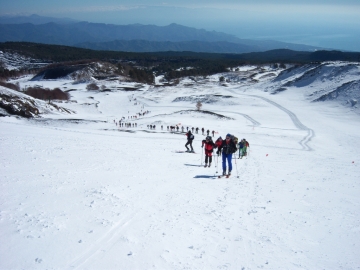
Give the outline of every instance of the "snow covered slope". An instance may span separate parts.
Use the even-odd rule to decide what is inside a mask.
[[[271,85],[269,89],[276,89],[275,92],[283,91],[290,87],[294,87],[300,90],[303,90],[308,99],[312,101],[320,101],[333,100],[345,106],[352,107],[356,105],[360,97],[360,63],[334,62],[328,62],[325,63],[301,66],[285,70],[274,80],[275,84]]]
[[[336,102],[309,102],[316,91],[324,93],[356,79],[358,66],[348,67],[346,72],[340,72],[345,66],[341,63],[329,63],[319,66],[295,67],[287,73],[268,67],[254,67],[203,78],[184,78],[177,86],[157,87],[112,81],[97,81],[106,86],[107,91],[88,91],[85,84],[64,80],[41,81],[44,87],[59,87],[71,94],[71,101],[56,104],[77,114],[47,114],[37,119],[0,117],[1,170],[0,175],[1,194],[0,201],[0,269],[295,269],[356,269],[360,264],[359,254],[360,232],[359,208],[360,176],[358,149],[360,145],[359,115],[356,106],[343,106]],[[200,127],[215,132],[215,138],[231,133],[250,142],[249,155],[242,159],[233,158],[233,174],[229,179],[215,177],[222,171],[221,159],[215,155],[212,167],[205,169],[201,143],[205,135],[195,134],[194,147],[196,154],[178,153],[185,148],[186,138],[180,129]],[[325,72],[326,76],[309,79],[310,70]],[[24,78],[18,80],[22,86],[40,84]],[[200,100],[203,104],[202,111],[196,111],[195,103]],[[169,132],[166,126],[177,126],[180,132]],[[119,126],[120,119],[133,127]],[[225,76],[225,82],[219,83],[220,76]],[[341,75],[330,76],[337,69]],[[149,129],[148,125],[155,125],[157,129]],[[283,86],[286,90],[277,92]]]
[[[36,99],[29,96],[20,92],[1,86],[0,87],[0,107],[2,114],[18,115],[25,117],[39,117],[44,114],[45,115],[50,113],[61,114],[71,114],[72,110],[68,110],[51,103],[50,104],[42,100]]]
[[[22,55],[17,53],[7,52],[0,51],[0,62],[3,66],[5,68],[9,70],[20,69],[27,69],[38,68],[43,67],[49,64],[49,61],[45,61],[38,59],[36,59]]]

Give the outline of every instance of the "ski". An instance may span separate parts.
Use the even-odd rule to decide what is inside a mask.
[[[232,175],[229,174],[225,174],[227,175],[218,175],[218,178],[222,178],[223,177],[228,178]]]
[[[175,151],[175,153],[189,153],[198,154],[196,152],[184,151]]]

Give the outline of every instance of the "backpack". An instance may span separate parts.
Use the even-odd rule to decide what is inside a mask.
[[[230,139],[234,142],[235,146],[235,148],[233,152],[233,153],[237,153],[236,152],[238,149],[238,143],[239,139],[234,135],[230,135]]]
[[[232,135],[232,140],[234,141],[235,145],[238,145],[238,138],[236,136]]]
[[[231,139],[234,143],[236,147],[235,148],[234,153],[238,150],[237,146],[238,148],[238,138],[236,136],[232,135],[231,135]]]

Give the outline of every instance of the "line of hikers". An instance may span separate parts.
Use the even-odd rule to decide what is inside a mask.
[[[223,175],[226,175],[227,168],[226,163],[228,164],[228,175],[230,175],[232,170],[232,157],[235,152],[239,149],[239,158],[240,160],[243,156],[247,156],[247,149],[250,147],[248,142],[244,138],[238,143],[238,138],[231,134],[227,134],[224,141],[221,136],[214,142],[213,141],[211,136],[207,136],[205,140],[202,140],[202,145],[201,147],[205,149],[205,167],[210,167],[212,162],[212,155],[213,151],[217,148],[216,154],[219,156],[222,156],[222,161]],[[194,152],[192,145],[192,143],[195,137],[189,130],[186,134],[187,138],[187,142],[185,145],[187,152]],[[187,147],[190,146],[191,150]]]
[[[193,133],[198,134],[200,129],[202,133],[202,135],[206,135],[205,134],[209,136],[210,134],[210,130],[208,129],[207,128],[206,132],[204,128],[199,129],[198,127],[194,128],[195,127],[188,128],[190,127],[186,127],[186,132],[190,132],[189,131]],[[178,133],[180,128],[181,130],[181,132],[185,133],[185,127],[183,126],[181,126],[181,128],[177,125],[175,126],[167,126],[167,130],[173,132],[174,132],[176,128],[176,130]],[[216,132],[213,130],[212,129],[211,134],[214,136]]]

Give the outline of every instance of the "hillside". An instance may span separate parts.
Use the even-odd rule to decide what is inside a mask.
[[[85,49],[67,46],[51,45],[37,43],[21,42],[4,42],[0,44],[0,50],[4,52],[8,51],[13,52],[17,52],[23,55],[38,59],[42,59],[51,60],[56,62],[63,61],[70,61],[88,59],[98,59],[102,60],[106,59],[111,60],[129,59],[139,61],[150,61],[154,62],[167,60],[168,61],[173,59],[178,61],[183,59],[212,60],[218,60],[230,62],[233,61],[238,63],[245,60],[249,63],[266,63],[279,61],[290,62],[299,62],[306,63],[314,61],[360,61],[360,53],[356,52],[326,51],[327,50],[313,52],[299,51],[295,51],[287,49],[281,49],[262,52],[236,54],[222,53],[205,53],[185,51],[185,52],[168,51],[147,53],[98,50]]]
[[[359,110],[357,104],[342,102],[359,95],[359,63],[334,61],[296,65],[292,64],[241,65],[213,75],[181,77],[176,84],[169,85],[163,75],[156,76],[153,84],[137,83],[121,75],[112,74],[112,67],[96,60],[72,70],[67,69],[56,78],[42,74],[21,76],[7,81],[23,89],[38,86],[51,89],[59,88],[72,96],[66,101],[54,100],[50,103],[27,97],[21,92],[0,87],[0,92],[17,100],[27,100],[40,109],[36,118],[13,117],[8,110],[0,120],[2,163],[0,185],[4,191],[0,199],[0,241],[9,245],[0,245],[1,269],[194,269],[356,269],[360,263],[357,245],[360,240],[358,212],[359,208]],[[228,178],[217,178],[223,171],[222,157],[213,153],[211,166],[204,168],[205,156],[201,144],[207,135],[194,131],[194,153],[184,153],[186,140],[185,132],[193,127],[208,130],[214,140],[229,133],[251,143],[246,155],[240,159],[238,150],[232,158],[232,175]],[[87,73],[81,81],[76,75],[81,72]],[[88,89],[89,84],[96,84],[99,89]],[[202,110],[196,110],[197,102],[202,102]],[[53,104],[65,110],[54,110]],[[0,105],[6,100],[1,96]],[[179,127],[171,131],[170,126]]]
[[[98,89],[107,91],[130,90],[140,90],[139,86],[122,87],[117,84],[133,82],[138,85],[147,85],[152,87],[181,85],[183,80],[189,78],[195,81],[189,85],[196,85],[199,79],[205,83],[212,76],[223,74],[219,78],[218,84],[225,86],[229,84],[239,84],[240,87],[251,86],[276,95],[292,89],[299,89],[307,100],[312,102],[325,101],[334,101],[344,106],[349,107],[357,111],[357,103],[360,97],[359,86],[359,62],[341,62],[337,61],[317,62],[309,61],[309,59],[322,59],[328,57],[332,59],[340,56],[346,59],[350,56],[357,55],[352,53],[330,52],[318,52],[314,53],[296,52],[287,50],[273,51],[266,53],[240,55],[244,59],[251,59],[243,62],[228,58],[232,55],[204,54],[189,54],[185,56],[178,56],[178,61],[172,53],[157,54],[155,61],[152,54],[137,54],[115,53],[111,55],[107,51],[102,55],[98,51],[84,50],[89,56],[112,56],[122,57],[121,61],[112,59],[113,64],[97,60],[83,60],[76,62],[68,62],[54,63],[48,66],[42,65],[41,69],[32,75],[30,81],[36,84],[48,80],[71,80],[76,84],[85,88],[92,84]],[[6,65],[13,69],[15,64],[21,69],[27,68],[29,64],[42,63],[43,60],[29,57],[29,55],[36,55],[45,57],[53,51],[57,51],[57,55],[61,56],[64,51],[83,51],[75,48],[32,44],[19,44],[12,50],[7,49],[4,53],[0,54],[0,60]],[[243,67],[247,67],[247,61],[256,63],[260,61],[271,64],[256,64],[252,70],[242,71]],[[307,59],[307,63],[283,63],[289,59]],[[216,97],[207,97],[197,101],[206,102]],[[149,69],[137,66],[141,63],[153,67]],[[158,67],[154,66],[154,62],[163,62]],[[58,86],[63,91],[69,90]],[[79,58],[81,54],[75,54]],[[264,79],[267,83],[263,84]],[[27,55],[21,55],[20,52]],[[2,45],[10,45],[6,43]]]

